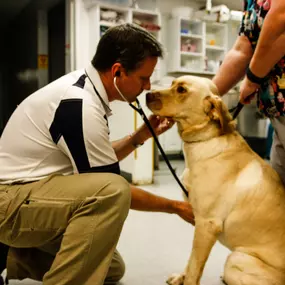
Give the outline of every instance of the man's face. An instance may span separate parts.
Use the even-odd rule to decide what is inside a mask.
[[[123,73],[117,80],[117,84],[122,93],[129,102],[131,102],[135,101],[136,97],[140,94],[145,90],[150,90],[151,87],[150,78],[152,74],[157,63],[157,57],[147,57],[142,63],[136,70],[132,71],[127,74]],[[121,97],[118,99],[121,100]]]

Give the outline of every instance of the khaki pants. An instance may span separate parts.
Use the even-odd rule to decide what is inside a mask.
[[[120,280],[124,272],[124,264],[121,257],[115,249],[126,217],[129,210],[131,198],[129,184],[120,176],[114,174],[100,173],[65,176],[55,175],[37,182],[18,185],[0,186],[0,241],[10,246],[7,265],[8,278],[13,279],[30,278],[43,281],[43,285],[76,285],[80,284],[97,285]]]
[[[271,122],[274,129],[274,132],[272,146],[270,160],[272,166],[278,173],[283,182],[284,186],[285,184],[285,117],[280,117],[271,119]]]

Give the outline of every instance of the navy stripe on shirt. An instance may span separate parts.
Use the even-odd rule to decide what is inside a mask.
[[[53,140],[57,144],[62,135],[71,154],[73,158],[79,173],[94,172],[109,172],[113,173],[120,174],[119,162],[110,165],[95,167],[90,167],[90,165],[84,141],[83,130],[82,109],[83,103],[82,99],[67,99],[61,101],[55,113],[55,116],[49,130]]]
[[[85,84],[85,80],[87,76],[88,75],[83,74],[82,77],[81,75],[77,82],[72,85],[75,86],[76,86],[83,89]]]

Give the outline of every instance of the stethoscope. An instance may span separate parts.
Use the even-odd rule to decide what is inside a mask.
[[[138,112],[141,117],[150,131],[159,150],[170,171],[186,196],[187,198],[188,196],[188,192],[183,185],[180,180],[177,176],[168,159],[150,123],[142,108],[138,99],[136,99],[136,101],[137,107],[128,101],[122,93],[118,87],[116,82],[117,78],[117,76],[115,76],[113,82],[114,86],[118,93],[124,101],[128,103],[136,112]],[[244,105],[243,104],[239,102],[236,107],[232,108],[229,112],[234,112],[233,117],[234,120],[237,117],[239,113],[242,109]],[[103,100],[100,95],[91,79],[88,75],[86,71],[85,72],[91,83],[96,93],[103,105],[105,105]]]
[[[188,192],[183,185],[180,180],[177,176],[168,159],[161,145],[160,144],[158,139],[153,129],[152,128],[150,123],[142,108],[138,99],[136,99],[137,107],[130,103],[128,101],[117,86],[116,81],[117,76],[115,76],[113,82],[115,87],[117,91],[124,101],[126,101],[134,110],[138,112],[147,126],[150,131],[159,150],[169,169],[177,182],[186,196],[187,198],[188,196]],[[229,110],[232,114],[233,111],[233,120],[236,119],[236,118],[244,106],[241,102],[238,102],[237,106]]]
[[[177,182],[186,196],[187,198],[188,196],[188,192],[183,185],[177,176],[168,159],[161,145],[160,144],[158,139],[149,121],[142,108],[138,99],[136,99],[136,101],[137,107],[128,101],[122,93],[118,87],[116,83],[116,79],[117,77],[115,76],[113,81],[114,85],[114,86],[119,94],[123,100],[129,104],[135,111],[139,113],[141,117],[150,131],[158,148],[159,149],[162,156],[171,172]]]
[[[186,190],[181,182],[177,176],[168,159],[163,149],[160,144],[158,139],[149,121],[142,108],[138,99],[136,99],[137,107],[135,106],[127,100],[118,87],[116,81],[117,76],[115,75],[113,82],[114,86],[116,89],[118,93],[124,101],[128,103],[135,111],[139,113],[141,117],[150,131],[158,148],[159,149],[161,154],[172,174],[179,185],[186,196],[187,198],[188,196],[188,191]],[[104,106],[106,105],[96,88],[94,84],[85,69],[85,73],[92,85],[95,92]]]

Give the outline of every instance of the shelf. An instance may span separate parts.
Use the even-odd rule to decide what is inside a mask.
[[[206,27],[209,28],[219,28],[224,29],[225,27],[225,23],[211,22],[207,21],[209,22],[206,22]]]
[[[91,9],[100,5],[100,8],[114,10],[116,11],[128,13],[128,10],[131,8],[125,7],[129,4],[125,3],[123,7],[123,3],[119,4],[115,3],[113,3],[106,1],[108,3],[97,3],[100,1],[94,0],[85,0],[81,1],[84,2],[84,7],[85,5],[86,9]],[[102,0],[101,2],[103,2]]]
[[[193,52],[181,51],[181,55],[195,57],[201,57],[204,55],[201,53]]]
[[[220,46],[210,45],[206,45],[206,49],[208,50],[219,51],[224,52],[226,49],[224,47]]]
[[[193,19],[182,17],[178,17],[180,18],[180,22],[181,21],[189,22],[195,25],[196,24],[200,24],[203,22],[201,20],[197,19]]]
[[[180,69],[174,70],[169,71],[169,73],[185,73],[189,74],[204,75],[214,76],[216,74],[215,72],[205,71],[201,71],[193,70],[186,68],[181,67]]]
[[[197,75],[197,76],[212,77],[216,74],[216,69],[209,65],[209,70],[205,71],[207,64],[206,58],[214,66],[214,62],[220,62],[223,58],[227,50],[227,37],[228,33],[227,28],[227,24],[221,23],[201,21],[196,21],[192,19],[185,19],[178,16],[170,18],[168,25],[169,33],[166,35],[169,37],[167,49],[169,53],[167,67],[168,72],[178,75],[183,73]]]
[[[180,33],[181,37],[190,38],[197,39],[201,39],[202,40],[203,39],[202,35],[191,34],[181,33],[181,35]]]
[[[157,17],[158,13],[156,12],[142,9],[138,9],[132,8],[133,15],[148,16]]]
[[[105,21],[100,21],[100,26],[112,27],[116,25],[117,25],[119,24],[111,22]]]

